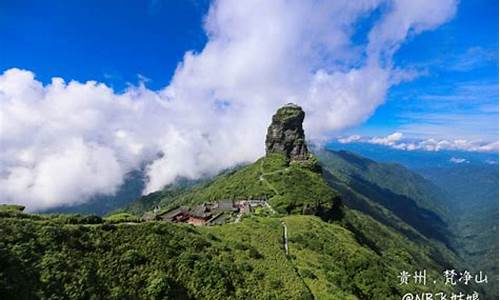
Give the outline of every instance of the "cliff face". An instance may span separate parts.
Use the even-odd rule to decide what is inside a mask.
[[[266,139],[266,154],[277,153],[285,155],[288,158],[292,160],[306,160],[309,158],[309,154],[305,140],[305,135],[302,125],[305,115],[305,114],[301,107],[291,103],[290,103],[280,108],[279,108],[272,118],[272,122],[268,128]]]

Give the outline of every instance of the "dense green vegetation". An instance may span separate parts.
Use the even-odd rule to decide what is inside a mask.
[[[18,212],[22,212],[25,208],[25,207],[21,205],[9,204],[0,204],[0,212]]]
[[[482,270],[492,279],[487,287],[492,299],[498,297],[498,255],[499,251],[498,230],[498,222],[499,210],[498,201],[499,197],[498,190],[498,165],[475,165],[463,164],[458,166],[422,169],[420,172],[447,192],[449,196],[450,218],[450,227],[453,233],[452,238],[453,247],[467,263],[469,269],[476,271]]]
[[[185,191],[181,188],[172,186],[164,189],[160,191],[157,191],[139,198],[131,203],[124,209],[117,210],[118,212],[123,211],[138,215],[142,215],[146,211],[151,210],[155,207],[158,206],[163,199],[170,199],[175,197]]]
[[[164,210],[179,205],[191,205],[224,199],[260,199],[265,198],[280,213],[295,213],[320,214],[326,217],[331,217],[335,214],[336,208],[340,203],[337,193],[330,188],[323,179],[314,157],[304,162],[289,162],[282,154],[273,154],[262,158],[252,164],[216,177],[212,182],[200,184],[191,189],[179,190],[166,190],[146,196],[131,205],[127,210],[134,213],[144,212],[140,208],[150,209],[159,203]]]
[[[401,221],[409,225],[425,236],[438,240],[450,246],[450,232],[448,228],[446,216],[448,211],[445,194],[430,182],[418,175],[397,164],[378,163],[349,152],[324,150],[317,154],[325,171],[325,177],[331,186],[341,192],[344,202],[351,207],[358,209],[372,216],[379,221],[395,228],[400,228],[404,234],[412,234],[400,226]]]
[[[88,225],[61,224],[50,220],[38,220],[11,218],[0,218],[0,299],[31,299],[35,298],[54,299],[205,299],[306,299],[311,296],[286,259],[281,248],[280,226],[277,221],[265,220],[255,228],[244,225],[228,225],[237,227],[235,231],[199,230],[187,225],[176,225],[168,223],[150,223],[115,225],[106,224]],[[242,233],[248,234],[247,240]]]
[[[304,115],[303,111],[301,109],[297,109],[297,105],[296,107],[295,105],[291,106],[286,105],[280,108],[279,108],[275,115],[272,117],[277,119],[280,123],[285,123],[288,121],[297,119],[301,113]]]
[[[423,286],[400,286],[397,276],[401,271],[425,268],[433,275],[444,266],[432,256],[432,250],[411,241],[362,214],[348,211],[342,222],[328,224],[314,216],[262,217],[247,217],[241,223],[212,227],[197,227],[160,222],[129,224],[70,224],[57,222],[53,217],[0,217],[0,298],[103,299],[352,299],[399,299],[405,291],[416,291],[432,288]],[[286,256],[283,248],[282,221],[288,226],[290,256]],[[345,223],[356,224],[369,240],[364,240],[346,228]],[[438,283],[432,290],[447,288]]]
[[[438,151],[434,152],[422,151],[402,151],[382,146],[363,143],[354,143],[350,144],[328,145],[337,149],[346,149],[378,161],[397,162],[412,170],[434,184],[447,194],[439,198],[446,201],[447,212],[444,217],[448,223],[450,247],[454,249],[464,260],[469,270],[482,270],[488,274],[489,282],[486,286],[489,293],[486,299],[498,299],[498,218],[499,204],[498,189],[499,185],[498,174],[498,153],[489,153],[450,151]],[[454,157],[467,159],[462,163],[457,164],[449,160]]]
[[[129,223],[140,222],[141,220],[142,219],[132,214],[126,213],[115,213],[107,216],[103,219],[105,222],[110,223],[116,224],[117,223]]]
[[[380,165],[352,154],[332,153],[319,155],[325,167],[320,168],[315,156],[306,161],[290,161],[280,154],[271,154],[252,164],[225,172],[212,180],[192,186],[173,186],[141,198],[124,210],[105,217],[74,215],[27,215],[18,207],[0,207],[0,299],[15,297],[23,299],[40,298],[63,299],[357,299],[400,299],[405,292],[449,291],[450,287],[443,284],[442,272],[447,269],[461,269],[464,262],[442,243],[447,207],[435,199],[439,195],[426,180],[396,165]],[[197,227],[160,222],[139,223],[139,215],[159,205],[163,210],[179,205],[191,205],[223,199],[244,199],[265,197],[279,214],[271,214],[261,211],[243,218],[242,222],[210,227]],[[430,285],[400,285],[398,275],[402,271],[424,270],[437,282]],[[285,255],[282,223],[288,227],[289,255]],[[481,291],[480,287],[470,286],[465,288]]]
[[[402,270],[416,270],[423,267],[427,270],[429,278],[441,278],[442,261],[437,260],[433,257],[431,248],[408,240],[399,234],[382,225],[363,214],[348,210],[343,222],[359,227],[356,234],[346,229],[345,224],[327,224],[316,218],[301,216],[286,217],[282,220],[288,225],[290,240],[290,253],[294,264],[315,296],[319,299],[401,299],[395,296],[410,292],[422,292],[426,290],[450,290],[439,279],[433,287],[412,284],[406,285],[399,285],[398,276]]]
[[[329,184],[341,193],[344,204],[364,212],[380,222],[399,232],[413,241],[426,244],[441,251],[441,255],[450,257],[451,250],[459,255],[461,262],[455,263],[476,271],[481,270],[487,272],[493,280],[485,287],[487,298],[498,299],[498,229],[496,225],[498,220],[498,172],[494,167],[489,171],[483,166],[478,170],[470,170],[478,167],[445,169],[438,168],[422,172],[427,178],[418,175],[397,164],[378,163],[346,151],[322,151],[317,154],[324,168],[325,178]],[[435,241],[443,242],[448,248],[444,247]],[[360,226],[353,226],[351,230],[356,230]],[[480,174],[472,177],[471,174]]]
[[[423,208],[436,213],[441,217],[446,216],[448,208],[446,204],[445,196],[442,191],[427,180],[421,176],[407,169],[401,165],[392,163],[379,163],[350,152],[324,150],[317,153],[323,167],[336,174],[344,180],[354,183],[356,179],[371,183],[396,194],[405,196],[415,201],[417,205]]]

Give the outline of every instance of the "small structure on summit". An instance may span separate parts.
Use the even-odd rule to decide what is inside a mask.
[[[272,122],[268,128],[266,139],[266,154],[276,153],[283,154],[291,160],[307,160],[309,157],[309,152],[306,144],[304,131],[302,125],[305,115],[305,114],[301,107],[292,103],[288,103],[288,104],[278,109],[272,118]]]

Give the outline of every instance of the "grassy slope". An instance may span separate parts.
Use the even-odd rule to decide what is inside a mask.
[[[145,197],[154,198],[154,203],[159,203],[165,209],[180,205],[193,205],[205,202],[226,199],[267,198],[272,206],[279,212],[286,213],[301,213],[305,210],[311,213],[315,213],[321,209],[326,213],[334,208],[339,202],[337,198],[338,194],[333,191],[326,183],[319,172],[315,171],[314,161],[307,163],[288,162],[284,156],[278,154],[274,154],[261,158],[256,162],[237,170],[218,176],[211,182],[198,185],[193,188],[180,193],[169,193],[169,192],[154,194]],[[137,205],[133,204],[127,211],[137,212]]]
[[[339,175],[345,181],[353,181],[357,179],[375,184],[381,188],[389,190],[397,194],[411,198],[415,201],[417,205],[425,209],[435,212],[442,217],[446,215],[448,210],[446,202],[443,198],[445,195],[436,187],[419,175],[398,164],[380,163],[371,160],[350,152],[323,150],[317,154],[323,166],[332,172],[333,171]]]
[[[470,269],[477,271],[481,270],[487,273],[492,280],[488,286],[491,292],[492,298],[498,298],[498,255],[499,251],[498,234],[498,179],[498,166],[480,165],[461,165],[445,168],[425,169],[421,171],[425,176],[446,190],[451,197],[452,207],[451,211],[453,218],[450,218],[451,228],[455,234],[454,245],[460,255],[468,264]]]
[[[238,224],[228,224],[218,227],[194,228],[186,225],[162,224],[117,225],[112,229],[98,225],[86,226],[53,224],[49,221],[7,220],[0,228],[12,228],[12,232],[0,235],[7,251],[1,256],[16,258],[6,261],[14,266],[0,268],[13,272],[20,269],[32,282],[26,289],[42,295],[46,292],[68,294],[75,285],[80,289],[102,289],[107,298],[148,297],[154,293],[187,298],[214,299],[221,298],[298,299],[307,299],[313,295],[318,299],[398,299],[406,291],[417,291],[427,287],[401,287],[398,283],[397,274],[403,270],[412,271],[426,269],[432,277],[448,268],[459,268],[462,264],[451,252],[438,243],[429,239],[381,204],[335,177],[336,188],[352,205],[356,200],[369,208],[365,211],[373,217],[347,207],[343,208],[343,216],[333,223],[326,223],[313,216],[289,216],[282,219],[289,226],[290,244],[290,260],[283,255],[280,220],[276,217],[265,218],[251,217]],[[338,210],[338,193],[331,189],[312,162],[306,165],[290,164],[281,156],[274,155],[260,159],[255,163],[217,177],[213,181],[177,192],[167,191],[151,195],[154,205],[161,202],[163,209],[182,204],[192,204],[228,198],[266,197],[279,212],[302,213],[305,206],[311,208],[323,207]],[[72,275],[70,271],[64,277],[57,274],[65,270],[88,270],[84,277]],[[55,282],[63,280],[68,282],[56,286],[55,292],[43,283],[46,277]],[[59,266],[59,260],[50,260],[52,255],[70,257]],[[136,212],[150,207],[149,201],[142,201]],[[434,291],[445,289],[439,281],[436,286],[427,286]],[[47,267],[44,262],[47,258],[57,268]],[[59,233],[46,235],[47,228]],[[105,266],[113,266],[113,270],[101,270]],[[9,276],[4,273],[0,280],[8,280]],[[43,245],[53,247],[50,253]],[[121,266],[131,260],[132,264]]]
[[[278,211],[284,213],[302,213],[304,202],[312,206],[317,202],[325,206],[335,207],[340,192],[346,205],[361,210],[380,223],[402,235],[407,239],[431,249],[433,258],[443,266],[456,266],[461,264],[451,251],[438,242],[434,241],[436,224],[427,219],[420,219],[424,214],[418,215],[423,211],[429,215],[433,213],[419,207],[422,203],[435,201],[436,194],[429,192],[433,187],[429,187],[424,179],[399,166],[379,164],[353,155],[338,157],[333,153],[327,153],[328,157],[320,155],[325,170],[332,170],[335,175],[326,171],[324,175],[326,182],[318,172],[312,171],[314,164],[306,166],[295,164],[288,165],[287,161],[281,155],[273,155],[262,158],[255,163],[229,173],[217,177],[211,182],[203,184],[172,197],[165,197],[160,200],[165,208],[183,204],[191,204],[227,198],[242,198],[266,196]],[[358,238],[367,240],[366,236],[379,237],[377,233],[370,230],[368,225],[365,234],[357,227],[365,225],[360,223],[344,222],[345,226],[350,230],[357,233]],[[351,178],[353,174],[364,175],[366,181],[370,180],[378,188],[365,189]],[[437,237],[444,241],[446,232],[441,226],[446,226],[435,213],[434,217],[438,218],[438,229],[443,230]],[[394,203],[405,209],[402,214]],[[264,175],[265,181],[259,179]],[[419,255],[416,251],[413,255]]]
[[[481,179],[469,176],[455,176],[461,180],[439,185],[448,187],[444,194],[423,178],[396,164],[380,164],[348,152],[323,151],[317,154],[325,170],[325,177],[332,187],[340,192],[345,203],[364,212],[380,222],[401,233],[413,241],[430,245],[438,250],[432,254],[443,261],[451,259],[450,251],[438,242],[424,238],[428,237],[444,243],[459,254],[461,262],[456,262],[454,267],[459,266],[475,271],[482,270],[490,274],[493,282],[486,287],[488,298],[498,298],[498,267],[498,244],[496,223],[487,220],[498,220],[498,207],[496,201],[490,202],[497,206],[481,205],[487,198],[498,199],[498,191],[476,186],[483,180],[498,181],[498,173],[494,173]],[[474,195],[479,199],[471,201],[477,205],[460,212],[460,202],[465,195]],[[454,176],[451,171],[446,175],[433,178],[437,182]],[[410,204],[403,207],[396,206],[388,201]],[[454,200],[448,204],[449,193],[454,196]],[[495,241],[492,243],[483,243],[484,240]],[[437,213],[429,215],[426,210]],[[478,214],[485,217],[477,219]],[[491,228],[494,230],[481,230],[485,228]],[[447,220],[448,226],[441,220]],[[411,202],[417,205],[412,207]]]
[[[290,253],[294,264],[315,296],[319,299],[398,299],[407,292],[418,292],[444,290],[450,290],[440,280],[443,266],[432,258],[431,249],[426,246],[412,242],[363,214],[352,211],[347,213],[348,222],[355,223],[369,240],[359,241],[359,236],[339,224],[326,224],[317,218],[302,216],[293,216],[284,218],[284,222],[288,225],[290,240]],[[435,285],[427,286],[416,285],[412,283],[407,286],[399,284],[398,275],[403,269],[411,272],[426,268],[429,278],[439,279]]]
[[[398,219],[409,225],[425,236],[438,240],[450,246],[450,232],[446,223],[447,207],[445,203],[445,197],[440,190],[422,177],[396,164],[388,164],[378,163],[348,152],[320,151],[318,156],[326,172],[325,176],[330,185],[341,192],[344,200],[349,206],[361,210],[387,225],[397,228],[401,223]],[[413,234],[407,230],[403,230],[404,234]]]
[[[278,220],[263,219],[258,222],[215,228],[194,228],[188,225],[178,225],[167,223],[145,223],[134,225],[80,225],[62,224],[54,221],[11,218],[0,218],[0,299],[50,298],[55,299],[89,299],[93,295],[100,299],[163,299],[306,299],[311,298],[309,291],[286,258],[281,247],[281,229]]]
[[[441,217],[448,210],[444,207],[443,200],[435,199],[443,195],[421,177],[398,165],[390,164],[380,164],[350,153],[329,151],[318,154],[325,169],[325,178],[329,184],[340,192],[346,205],[359,210],[365,213],[375,220],[400,233],[407,239],[424,246],[430,257],[440,265],[450,268],[464,267],[464,262],[444,245],[450,245],[450,233]],[[374,226],[366,226],[365,222],[347,222],[346,226],[353,231],[359,230],[369,234],[364,237],[378,236]],[[437,214],[432,214],[430,203],[437,203]],[[370,182],[372,186],[358,183],[361,181]],[[411,254],[414,257],[420,255],[416,252]],[[353,220],[363,220],[367,218],[356,218]],[[377,239],[373,239],[373,243],[378,243]],[[404,248],[404,243],[399,246]]]
[[[344,209],[345,215],[338,223],[351,232],[358,243],[383,257],[384,261],[391,261],[400,268],[413,266],[413,270],[420,266],[441,271],[447,268],[458,268],[463,264],[453,253],[442,244],[426,237],[425,233],[434,227],[420,227],[404,218],[409,216],[396,214],[393,210],[370,198],[372,192],[377,196],[383,198],[389,195],[388,201],[402,200],[404,205],[410,201],[414,208],[419,208],[418,204],[436,200],[429,197],[425,180],[403,169],[404,176],[400,176],[402,167],[391,168],[389,173],[383,167],[372,166],[376,171],[367,172],[368,179],[384,186],[385,194],[376,194],[377,190],[359,190],[362,186],[358,185],[350,186],[353,182],[346,179],[348,173],[336,172],[340,179],[328,172],[324,174],[329,183],[340,193],[346,202],[370,215],[368,216],[355,210]],[[274,155],[260,159],[255,163],[216,178],[211,182],[199,186],[173,197],[166,197],[161,200],[165,208],[183,204],[191,204],[227,198],[244,198],[265,196],[270,199],[270,203],[282,213],[303,213],[303,204],[313,205],[317,202],[327,206],[329,202],[338,211],[335,205],[339,194],[330,188],[320,174],[314,171],[314,164],[306,166],[295,164],[289,165],[282,156]],[[336,165],[338,171],[355,168],[353,161],[345,162],[343,166]],[[392,184],[384,182],[398,176],[397,182]],[[415,193],[417,199],[409,198]],[[318,233],[326,238],[325,233]],[[326,168],[333,166],[326,164]],[[267,180],[260,180],[261,176]],[[327,226],[324,222],[321,226]],[[340,297],[339,293],[333,293]]]
[[[431,257],[431,250],[422,245],[413,242],[362,214],[348,211],[343,222],[355,223],[371,240],[359,241],[359,236],[346,229],[342,223],[328,224],[313,216],[263,217],[247,217],[240,223],[221,226],[196,228],[191,226],[157,222],[132,225],[81,225],[63,224],[52,219],[6,217],[0,218],[0,297],[8,299],[14,296],[19,299],[28,298],[81,299],[96,295],[103,299],[149,298],[206,299],[345,299],[400,299],[403,292],[423,290],[427,287],[400,286],[396,275],[403,270],[427,269],[431,276],[443,267]],[[284,254],[281,221],[288,225],[290,253],[288,259]],[[446,289],[441,282],[431,290]]]

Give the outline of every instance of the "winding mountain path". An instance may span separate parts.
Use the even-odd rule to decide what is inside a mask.
[[[266,201],[265,202],[265,206],[271,211],[273,215],[276,215],[277,213],[271,205]]]
[[[235,219],[234,223],[239,223],[241,220],[242,214],[240,213],[239,212]]]
[[[263,182],[277,195],[279,195],[279,194],[278,190],[264,177],[266,176],[279,173],[287,172],[289,168],[288,167],[286,168],[270,172],[264,172],[263,163],[263,161],[261,161],[260,165],[260,169],[261,175],[259,176],[259,180]]]
[[[285,253],[288,257],[289,252],[288,243],[288,230],[287,226],[285,222],[281,221],[281,224],[283,228],[283,237],[284,243]]]

